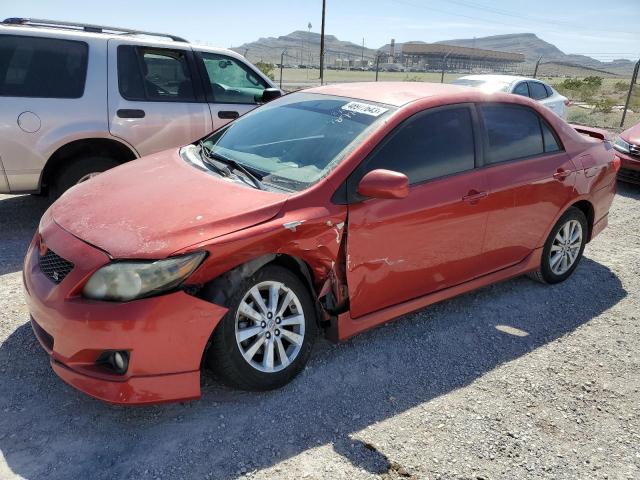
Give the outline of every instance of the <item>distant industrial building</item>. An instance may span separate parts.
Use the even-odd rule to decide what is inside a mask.
[[[517,64],[525,61],[524,54],[448,45],[444,44],[417,43],[410,42],[402,44],[402,63],[407,67],[414,67],[427,70],[441,68],[445,60],[448,70],[466,70],[487,68],[493,70],[508,70]],[[390,54],[395,54],[392,42]]]

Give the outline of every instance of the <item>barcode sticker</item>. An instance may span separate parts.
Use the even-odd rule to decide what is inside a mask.
[[[389,110],[379,106],[358,102],[349,102],[341,107],[341,109],[357,113],[361,113],[367,115],[377,117]]]

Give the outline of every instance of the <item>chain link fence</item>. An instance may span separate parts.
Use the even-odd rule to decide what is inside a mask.
[[[327,50],[324,77],[324,84],[352,82],[397,81],[430,82],[441,82],[448,83],[464,75],[473,74],[507,74],[538,78],[549,84],[571,101],[566,115],[569,122],[620,131],[640,122],[640,89],[638,85],[638,62],[633,73],[626,75],[570,64],[550,61],[540,58],[537,63],[527,62],[498,66],[489,63],[471,68],[459,68],[459,62],[455,67],[443,57],[440,61],[433,62],[427,67],[416,67],[401,63],[389,63],[389,55],[383,54],[375,56]],[[292,54],[286,51],[278,52],[279,62],[269,63],[248,55],[249,60],[260,65],[284,91],[293,91],[320,85],[319,56]]]

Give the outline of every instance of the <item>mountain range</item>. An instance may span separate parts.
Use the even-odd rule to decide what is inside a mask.
[[[527,63],[534,63],[542,56],[542,63],[554,63],[584,67],[620,75],[631,75],[634,63],[625,59],[621,59],[605,62],[584,55],[566,54],[554,45],[543,40],[533,33],[518,33],[466,39],[455,39],[440,41],[436,43],[501,51],[523,53]],[[248,57],[253,61],[261,60],[279,64],[282,51],[286,51],[284,58],[284,64],[310,63],[317,64],[320,41],[320,34],[313,32],[295,31],[285,36],[261,38],[232,49]],[[373,49],[347,41],[343,41],[332,35],[325,35],[326,58],[330,62],[333,58],[344,57],[374,59],[378,51],[389,52],[390,44]],[[396,52],[401,52],[402,43],[396,43]]]

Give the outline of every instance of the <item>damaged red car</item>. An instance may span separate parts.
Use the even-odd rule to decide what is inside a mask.
[[[584,247],[606,226],[619,163],[610,144],[596,131],[574,129],[549,110],[528,98],[506,94],[487,94],[473,88],[439,84],[379,83],[324,86],[288,95],[255,110],[192,145],[166,151],[116,168],[70,189],[45,213],[25,258],[24,277],[33,329],[59,377],[87,394],[112,403],[137,404],[199,398],[201,369],[208,365],[224,382],[240,389],[265,390],[283,386],[302,370],[319,333],[339,341],[406,313],[483,286],[526,273],[550,285],[567,279],[578,266]]]

